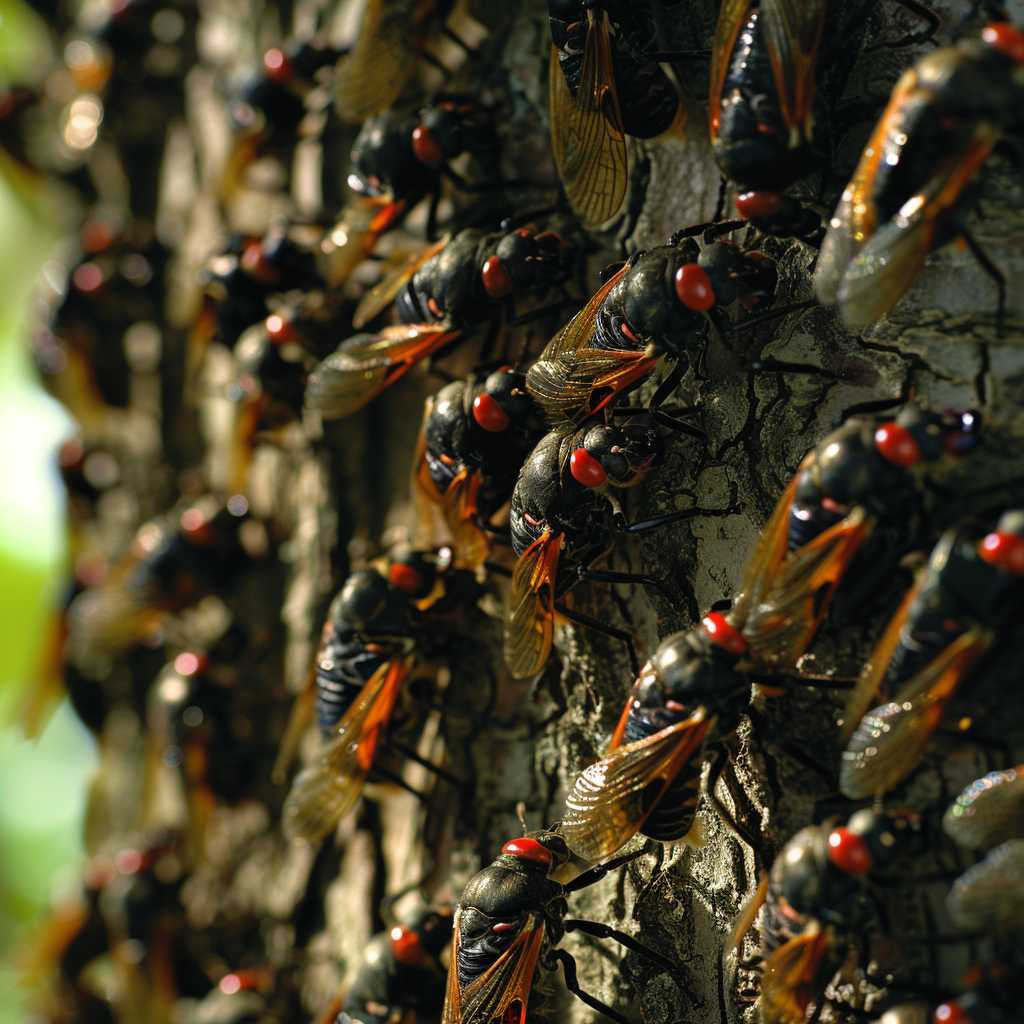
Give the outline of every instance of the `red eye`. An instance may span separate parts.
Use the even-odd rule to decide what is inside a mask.
[[[473,404],[473,417],[477,424],[486,431],[496,433],[505,431],[511,422],[509,416],[496,400],[490,395],[485,392],[475,398]]]
[[[414,594],[422,590],[424,581],[421,576],[412,566],[402,562],[393,562],[389,568],[388,577],[391,584],[407,593]]]
[[[715,305],[715,295],[710,279],[705,271],[698,264],[690,263],[680,267],[675,276],[675,291],[681,303],[688,308],[697,311],[707,311]]]
[[[607,474],[600,462],[591,455],[585,448],[581,447],[572,453],[570,460],[570,470],[574,479],[584,487],[599,487],[607,481]]]
[[[282,50],[275,47],[266,51],[263,58],[263,64],[265,72],[268,78],[274,81],[288,81],[292,76],[292,71],[290,63]]]
[[[711,612],[702,619],[702,625],[711,642],[734,654],[742,654],[748,649],[748,644],[743,635],[730,623],[725,615],[719,612]]]
[[[78,291],[88,294],[97,291],[104,283],[103,273],[99,266],[92,262],[86,262],[77,267],[72,276],[73,283]]]
[[[424,125],[419,125],[412,131],[412,148],[415,156],[422,163],[430,167],[435,167],[445,162],[445,156],[442,148],[430,131]]]
[[[1024,538],[1013,533],[997,532],[991,532],[980,542],[978,551],[981,558],[990,564],[1003,568],[1009,572],[1018,575],[1024,574]]]
[[[1009,23],[994,23],[987,26],[982,33],[982,38],[988,45],[1001,52],[1018,63],[1024,62],[1024,32]]]
[[[740,217],[747,219],[761,218],[770,216],[776,213],[782,205],[783,197],[780,193],[751,191],[737,197],[735,205]]]
[[[501,853],[521,859],[550,866],[553,861],[553,854],[548,848],[535,839],[527,837],[523,837],[505,842],[501,849]]]
[[[400,926],[392,928],[390,934],[391,948],[396,960],[405,964],[417,964],[423,960],[423,951],[418,935],[413,931]]]
[[[894,422],[890,422],[879,427],[875,433],[875,445],[880,454],[889,461],[899,466],[908,467],[917,463],[921,457],[920,450],[912,434],[904,427]]]
[[[214,541],[214,531],[209,521],[198,508],[191,508],[184,511],[180,518],[180,527],[190,543],[198,545],[208,545]]]
[[[291,325],[285,318],[278,314],[273,314],[265,320],[265,325],[268,336],[273,343],[278,344],[283,344],[295,340],[295,333]]]
[[[188,651],[180,654],[174,659],[174,669],[176,673],[184,677],[191,677],[200,674],[205,671],[208,665],[208,658],[203,655]]]
[[[484,262],[481,273],[484,287],[490,297],[497,299],[505,298],[512,293],[514,285],[511,277],[501,260],[496,256],[491,256]]]
[[[872,867],[871,853],[864,838],[844,827],[838,827],[828,836],[828,856],[830,861],[845,874],[861,875],[868,873]]]
[[[933,1018],[934,1024],[972,1024],[972,1019],[960,1005],[959,1002],[951,1002],[942,1004],[937,1007]]]

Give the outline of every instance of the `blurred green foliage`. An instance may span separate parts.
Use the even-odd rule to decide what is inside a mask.
[[[39,387],[26,344],[28,305],[37,272],[55,239],[44,186],[0,152],[0,437],[0,661],[0,721],[6,721],[28,687],[34,684],[41,642],[64,585],[65,534],[63,497],[54,456],[57,442],[68,433],[68,417]],[[7,726],[0,733],[0,966],[0,1023],[25,1020],[9,959],[39,918],[61,873],[72,887],[81,864],[81,821],[85,784],[95,759],[92,741],[65,704],[37,743],[24,740]],[[13,0],[0,0],[0,85],[40,66],[46,43],[45,31],[27,8]]]

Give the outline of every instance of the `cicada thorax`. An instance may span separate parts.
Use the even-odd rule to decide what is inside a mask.
[[[666,245],[647,250],[633,259],[622,278],[611,289],[599,310],[593,345],[599,348],[643,351],[648,345],[677,359],[686,358],[695,351],[696,334],[705,322],[699,311],[689,308],[678,300],[675,287],[675,278],[681,266],[698,258],[699,248],[691,238],[676,246]]]
[[[413,584],[401,573],[391,573],[398,585],[372,569],[352,573],[330,606],[316,658],[315,675],[317,719],[322,733],[327,737],[353,704],[366,684],[381,667],[408,649],[414,641],[419,622],[417,611],[410,598],[408,587]]]
[[[679,112],[679,96],[673,84],[657,62],[640,59],[624,44],[619,34],[621,26],[612,15],[616,29],[612,37],[612,67],[624,133],[638,138],[647,139],[656,137],[671,127]],[[585,42],[588,26],[586,5],[578,3],[549,3],[551,41],[558,52],[559,66],[573,97],[577,97],[581,79]]]
[[[851,421],[821,441],[799,472],[789,516],[787,548],[794,552],[846,517],[854,508],[861,507],[870,518],[889,524],[907,508],[915,506],[918,487],[917,474],[925,464],[935,463],[945,455],[966,454],[976,443],[977,417],[974,413],[936,414],[908,405],[896,420],[876,425],[863,421]]]
[[[551,432],[542,439],[523,465],[513,492],[510,510],[510,526],[513,551],[520,556],[546,532],[563,537],[555,590],[561,594],[575,582],[577,567],[594,561],[607,551],[611,543],[611,509],[606,498],[596,491],[578,483],[567,469],[571,450],[566,437]]]
[[[524,375],[510,368],[503,368],[483,378],[475,377],[445,385],[434,398],[424,426],[424,456],[431,479],[441,496],[458,476],[467,472],[479,476],[475,500],[478,514],[486,522],[509,499],[522,463],[545,432],[542,415],[526,391]]]
[[[348,187],[359,195],[371,197],[389,197],[397,201],[405,201],[409,208],[439,186],[439,170],[419,159],[413,149],[413,134],[420,122],[419,112],[406,109],[388,111],[368,118],[360,130],[351,148]]]
[[[730,59],[722,90],[720,109],[717,113],[717,131],[713,145],[714,154],[724,176],[744,189],[781,189],[808,173],[811,154],[808,140],[799,137],[795,139],[786,121],[772,69],[772,63],[764,38],[760,5],[750,4],[747,20],[740,31]]]
[[[1021,593],[1021,575],[1024,571],[1024,515],[1014,511],[1003,516],[996,530],[977,543],[964,535],[946,534],[933,551],[914,599],[908,610],[886,679],[896,687],[913,676],[968,629],[999,629]]]
[[[916,824],[915,817],[866,809],[855,813],[844,826],[821,825],[807,826],[791,838],[777,856],[770,871],[762,927],[762,949],[766,966],[762,982],[762,1008],[803,1010],[812,999],[819,998],[829,979],[842,964],[851,943],[864,941],[865,934],[878,923],[872,901],[868,898],[864,878],[909,850],[904,838]],[[785,1016],[773,1016],[769,1019],[791,1019]]]
[[[452,938],[452,914],[428,909],[419,913],[406,924],[399,924],[371,938],[367,945],[355,977],[345,993],[342,1009],[360,1019],[388,1020],[399,1010],[427,1017],[439,1017],[444,998],[445,972],[437,960]]]
[[[684,722],[699,712],[714,723],[698,750],[672,779],[651,808],[640,830],[641,834],[665,842],[674,842],[687,835],[693,825],[699,796],[705,745],[733,732],[749,699],[750,688],[746,678],[736,669],[740,654],[720,644],[703,626],[665,638],[644,668],[631,693],[623,726],[613,738],[613,749],[651,736]]]
[[[1005,53],[975,38],[925,55],[901,82],[909,87],[902,103],[892,109],[885,137],[883,159],[878,161],[870,188],[875,225],[881,225],[896,215],[907,201],[922,190],[936,170],[953,152],[967,152],[980,120],[1002,126],[1018,116],[1021,98],[1020,85],[1015,85],[1009,72],[1014,63]],[[938,222],[939,234],[933,239],[933,249],[945,243],[954,232],[956,211],[971,201],[971,192],[964,191]]]
[[[456,973],[449,981],[449,1005],[455,985],[461,992],[461,1003],[465,1019],[474,1019],[466,1000],[485,1001],[493,1007],[508,1002],[517,1003],[525,1014],[536,965],[544,949],[559,942],[567,906],[562,885],[549,876],[569,858],[564,841],[554,832],[540,832],[505,842],[497,859],[470,879],[459,901],[453,961],[450,970]],[[517,988],[512,991],[487,990],[510,983],[491,971],[503,957],[516,958],[509,966]]]

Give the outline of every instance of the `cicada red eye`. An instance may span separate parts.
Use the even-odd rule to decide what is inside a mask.
[[[265,72],[268,78],[274,81],[288,81],[292,76],[292,69],[288,58],[280,48],[274,47],[266,51],[263,58],[263,64]]]
[[[174,671],[184,677],[191,677],[200,674],[205,671],[208,665],[208,660],[206,656],[189,651],[178,654],[174,661]]]
[[[392,951],[397,961],[406,964],[416,964],[422,962],[424,955],[423,950],[419,937],[416,932],[401,926],[395,926],[390,933],[390,939]]]
[[[949,1002],[941,1004],[937,1007],[933,1018],[934,1024],[972,1024],[972,1020],[958,1002]]]
[[[583,486],[589,488],[602,486],[607,481],[607,475],[601,463],[588,452],[585,448],[581,447],[572,453],[570,460],[570,470],[574,479]]]
[[[412,145],[413,153],[420,162],[430,167],[436,167],[443,163],[445,158],[443,149],[431,132],[424,125],[417,125],[412,132]]]
[[[78,266],[72,274],[72,280],[75,287],[78,291],[87,294],[93,293],[103,286],[104,280],[103,272],[97,264],[92,262],[87,262]]]
[[[295,340],[295,333],[290,323],[285,318],[278,314],[273,314],[266,318],[265,325],[267,334],[271,341],[277,344],[283,344]]]
[[[1013,533],[999,532],[992,532],[983,538],[979,545],[978,552],[981,558],[990,564],[998,566],[1015,575],[1024,574],[1024,538]]]
[[[710,640],[718,646],[734,654],[742,654],[746,652],[748,644],[741,632],[730,623],[725,615],[719,612],[711,612],[702,619],[702,625]]]
[[[875,432],[875,445],[880,454],[889,461],[897,465],[907,467],[914,465],[920,460],[921,454],[917,442],[909,431],[898,423],[891,422],[881,425]]]
[[[551,851],[537,840],[529,837],[521,837],[506,842],[501,848],[501,853],[524,860],[531,861],[549,866],[553,863],[553,855]]]
[[[844,827],[833,829],[828,838],[828,856],[830,861],[843,872],[848,874],[859,875],[868,873],[872,867],[872,860],[870,850],[864,838]]]
[[[496,256],[489,256],[483,265],[481,275],[484,287],[490,297],[496,299],[502,299],[513,293],[514,283],[510,274],[500,259]]]
[[[491,395],[483,392],[474,399],[472,408],[474,420],[483,430],[494,433],[506,431],[510,423],[510,418],[503,408]]]
[[[985,43],[1019,63],[1024,62],[1024,33],[1011,23],[994,23],[987,26],[982,33],[982,38]]]
[[[750,191],[738,196],[735,203],[738,214],[744,219],[751,219],[769,217],[776,213],[782,205],[783,197],[780,193],[764,191]]]
[[[389,568],[388,579],[391,584],[407,593],[414,594],[422,590],[423,580],[419,572],[411,566],[403,562],[393,562]]]
[[[707,311],[715,305],[715,295],[711,281],[704,269],[697,264],[691,263],[680,266],[675,276],[675,290],[680,302],[688,308],[697,311]]]
[[[212,543],[214,539],[213,527],[200,509],[196,508],[185,509],[180,518],[180,526],[190,543],[198,545],[206,545]]]

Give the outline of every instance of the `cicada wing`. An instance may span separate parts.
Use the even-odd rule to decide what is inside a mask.
[[[989,155],[998,138],[998,132],[992,125],[982,122],[976,128],[968,148],[942,161],[935,174],[920,192],[906,202],[896,216],[881,226],[860,250],[847,268],[837,294],[842,319],[847,326],[853,328],[866,326],[886,314],[912,285],[934,247],[941,218],[953,208],[962,193]]]
[[[305,399],[307,407],[317,412],[326,419],[343,418],[361,409],[407,372],[411,367],[460,336],[460,332],[443,324],[405,324],[388,327],[374,335],[356,336],[317,366],[308,379]]]
[[[943,818],[943,828],[947,835],[964,848],[983,851],[1010,839],[1024,838],[1024,764],[1013,768],[992,772],[970,784],[947,810]]]
[[[843,745],[847,743],[867,709],[873,705],[881,691],[887,671],[899,642],[908,611],[920,591],[921,583],[920,578],[904,597],[900,605],[874,649],[846,703],[844,710],[840,741]]]
[[[407,4],[389,4],[384,0],[367,0],[357,39],[351,51],[339,61],[334,74],[335,108],[340,119],[351,124],[358,124],[392,106],[415,71],[416,56],[412,46],[414,34]]]
[[[878,213],[873,197],[877,172],[885,153],[894,151],[896,137],[901,133],[904,107],[918,86],[914,71],[908,71],[896,84],[890,99],[865,147],[858,165],[837,206],[822,244],[815,271],[814,284],[816,295],[823,304],[835,303],[845,274],[853,259],[876,230]]]
[[[505,660],[514,678],[524,678],[537,674],[544,668],[553,645],[555,589],[562,535],[553,535],[546,530],[518,559],[513,571],[506,613],[504,644]]]
[[[791,508],[799,477],[813,456],[808,455],[803,461],[776,505],[762,532],[756,548],[745,568],[740,590],[735,600],[731,614],[738,628],[742,631],[748,612],[758,606],[786,556]]]
[[[858,549],[873,528],[874,522],[861,507],[856,507],[843,519],[788,556],[763,591],[759,605],[748,609],[742,628],[755,663],[775,668],[792,666],[806,650],[826,613],[835,590]]]
[[[580,311],[548,342],[539,359],[543,361],[553,361],[559,359],[571,360],[580,350],[588,348],[595,329],[598,313],[606,297],[629,269],[625,263],[620,269],[613,274],[595,292]]]
[[[327,232],[321,244],[322,255],[320,263],[323,275],[329,287],[333,289],[340,288],[360,264],[373,252],[380,237],[397,222],[405,211],[405,201],[396,201],[381,197],[359,196],[348,204],[337,223]]]
[[[823,962],[831,944],[831,932],[827,929],[823,930],[816,924],[812,924],[801,934],[789,940],[774,951],[765,963],[762,979],[760,1002],[761,1024],[804,1024],[807,1006],[815,995],[819,994],[822,980],[820,976]]]
[[[760,7],[759,25],[766,41],[774,81],[779,95],[781,111],[794,143],[798,145],[800,139],[809,140],[812,132],[812,120],[818,56],[828,0],[763,0]]]
[[[723,0],[720,8],[713,42],[709,83],[709,103],[710,133],[712,141],[717,137],[720,123],[720,110],[724,85],[737,39],[743,26],[748,19],[752,0]]]
[[[962,874],[953,885],[947,898],[950,915],[958,926],[987,934],[1017,932],[1024,928],[1024,891],[1018,882],[1024,875],[1024,837],[1005,841]]]
[[[551,128],[553,156],[568,199],[579,217],[588,226],[595,226],[608,220],[618,212],[624,198],[628,175],[626,144],[614,75],[607,13],[600,11],[588,13],[589,24],[585,42],[579,87],[574,99],[559,65],[557,50],[552,46],[549,67],[549,117]]]
[[[567,799],[561,830],[572,851],[586,860],[597,861],[610,857],[639,832],[650,813],[680,772],[702,748],[712,723],[701,709],[685,720],[643,739],[618,747],[579,775]]]
[[[408,659],[398,659],[383,664],[366,683],[357,698],[341,720],[337,734],[318,755],[294,780],[283,809],[284,831],[289,838],[300,837],[310,842],[316,842],[335,829],[344,816],[355,806],[370,771],[381,736],[389,722],[402,684],[410,672],[411,664]]]
[[[479,525],[477,498],[482,479],[479,471],[464,469],[454,478],[442,497],[442,509],[446,523],[451,531],[459,564],[477,567],[484,562],[489,552],[487,536]]]
[[[868,712],[859,723],[843,753],[840,769],[840,791],[849,798],[856,799],[884,794],[906,778],[918,765],[932,735],[941,722],[947,704],[975,662],[991,644],[992,633],[981,628],[967,631],[950,644],[901,689],[894,701]]]
[[[454,934],[444,1007],[441,1020],[442,1024],[525,1024],[527,1008],[534,975],[544,939],[544,923],[534,914],[530,914],[513,943],[489,968],[464,987],[460,984],[458,967],[461,949],[460,911],[456,910]]]
[[[444,249],[450,239],[444,239],[417,252],[365,294],[357,306],[352,322],[355,329],[360,329],[395,301],[399,294],[421,266]]]
[[[726,950],[739,948],[743,940],[753,925],[759,911],[766,901],[769,884],[769,876],[767,872],[762,871],[758,887],[744,905],[730,933],[730,937],[725,946]]]

